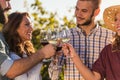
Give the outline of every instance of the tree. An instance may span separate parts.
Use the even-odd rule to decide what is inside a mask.
[[[75,22],[73,20],[75,19],[68,20],[66,16],[65,16],[62,18],[58,18],[57,15],[58,15],[57,12],[49,12],[45,10],[42,6],[42,4],[39,0],[35,0],[33,4],[31,4],[32,11],[31,14],[34,18],[34,28],[32,41],[36,49],[41,48],[40,39],[45,36],[40,35],[41,31],[42,30],[46,30],[51,29],[51,30],[55,28],[58,28],[60,25],[65,26],[69,26],[67,27],[71,28],[75,26]],[[49,80],[49,77],[45,77],[48,76],[47,70],[48,68],[49,62],[47,63],[45,63],[42,68],[41,72],[43,80]],[[63,80],[63,74],[61,74],[60,80]],[[62,20],[63,24],[60,24],[60,20]],[[27,9],[28,11],[28,8]]]

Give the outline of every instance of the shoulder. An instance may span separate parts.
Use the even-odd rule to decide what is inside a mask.
[[[9,47],[6,41],[5,40],[5,39],[2,33],[0,31],[0,52],[3,51],[7,53],[9,52]]]
[[[76,27],[72,28],[70,28],[71,33],[72,33],[76,34],[74,33],[79,32],[82,30],[80,28]]]
[[[109,44],[104,47],[107,49],[112,49],[112,44]]]
[[[107,35],[107,37],[113,38],[111,37],[115,36],[116,32],[115,32],[111,30],[100,26],[98,30],[100,30],[97,32],[100,32],[102,34]]]
[[[76,30],[76,26],[75,28],[70,28],[71,31],[75,31]]]
[[[0,40],[3,39],[4,39],[4,37],[1,31],[0,34]]]
[[[109,44],[105,46],[101,52],[103,55],[108,54],[112,52],[112,44]]]
[[[109,29],[102,27],[100,27],[101,30],[106,31],[110,33],[116,34],[115,33],[115,32]]]
[[[5,53],[5,48],[6,44],[5,46],[5,41],[3,36],[1,32],[0,33],[0,51],[1,53]]]
[[[1,31],[0,34],[0,43],[4,43],[5,41],[5,39]]]

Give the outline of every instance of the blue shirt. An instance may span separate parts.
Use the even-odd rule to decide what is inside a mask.
[[[9,79],[5,77],[5,75],[12,65],[13,63],[13,59],[12,61],[8,55],[9,53],[9,48],[4,38],[2,33],[0,33],[0,80],[9,80]]]
[[[42,66],[42,63],[40,63],[38,64],[29,70],[22,74],[14,78],[14,80],[42,80],[42,78],[40,74],[40,70]],[[9,54],[12,60],[17,60],[22,58],[20,57],[14,52],[10,52],[10,54]],[[23,58],[28,57],[24,52],[23,57]]]

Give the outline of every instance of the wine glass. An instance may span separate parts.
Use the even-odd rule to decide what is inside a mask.
[[[58,60],[58,56],[56,56],[58,55],[54,56],[54,58],[51,62],[48,68],[49,78],[50,76],[51,80],[58,80],[59,78],[60,73],[62,69],[62,67],[63,66],[59,65]]]
[[[48,40],[47,42],[48,38],[49,35],[46,30],[41,30],[40,33],[40,38],[41,36],[40,40],[40,44],[43,46],[47,45],[48,44]]]
[[[66,43],[70,41],[70,35],[71,33],[69,28],[68,27],[64,27],[62,30],[61,32],[60,30],[60,38],[61,38],[63,43]]]
[[[64,27],[63,28],[61,32],[60,31],[62,42],[63,43],[68,43],[70,40],[71,34],[70,29],[66,26]],[[70,58],[69,53],[69,51],[67,56],[63,56],[63,59],[69,59]]]
[[[49,34],[48,42],[53,45],[56,46],[56,51],[60,51],[62,49],[61,42],[62,44],[62,40],[60,36],[61,36],[60,33],[60,32],[59,28],[54,28],[54,30],[52,30],[50,36]]]
[[[42,46],[42,47],[50,43],[48,41],[50,34],[51,34],[49,30],[41,30],[40,35],[41,36],[40,43]],[[53,59],[51,58],[47,59],[43,59],[44,64],[45,62],[49,62]]]
[[[51,79],[52,80],[58,80],[60,72],[61,72],[62,67],[58,62],[59,58],[57,57],[59,57],[58,52],[60,52],[62,48],[61,44],[62,40],[60,36],[61,36],[60,31],[60,29],[58,28],[53,28],[55,29],[51,31],[51,35],[49,36],[50,38],[48,40],[49,43],[54,45],[55,47],[56,45],[56,52],[57,52],[52,58],[52,60],[49,66],[48,70],[49,76]]]
[[[70,39],[70,30],[66,27],[61,30],[60,28],[55,28],[54,31],[51,32],[51,35],[48,41],[50,43],[56,46],[57,46],[57,50],[55,51],[60,51],[62,47],[62,44],[68,42]],[[60,72],[61,72],[62,66],[63,65],[60,65],[58,61],[59,59],[58,60],[59,55],[56,54],[53,58],[53,59],[50,64],[48,70],[49,75],[51,79],[52,80],[58,80]]]
[[[61,50],[62,47],[60,46],[64,43],[65,43],[69,42],[70,38],[70,33],[71,35],[69,28],[68,27],[64,27],[64,29],[63,27],[61,31],[61,28],[56,28],[52,31],[50,33],[48,40],[49,43],[55,45],[57,48],[56,52],[57,51]]]

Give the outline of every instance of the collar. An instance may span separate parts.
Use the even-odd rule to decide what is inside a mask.
[[[96,33],[97,31],[100,27],[101,26],[97,23],[93,29],[91,31],[89,35]],[[84,33],[84,30],[80,27],[77,26],[75,29],[76,31],[80,33]]]

